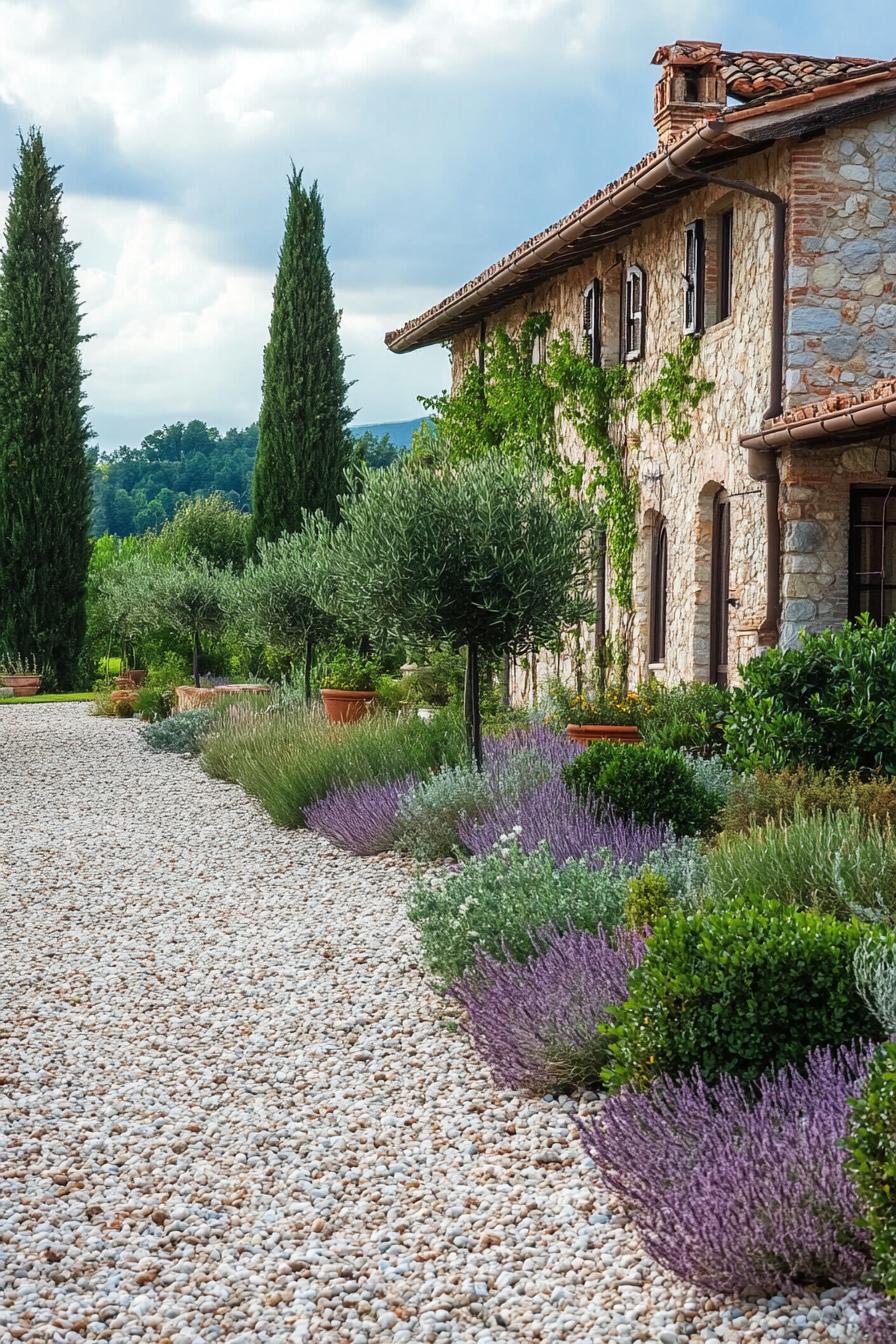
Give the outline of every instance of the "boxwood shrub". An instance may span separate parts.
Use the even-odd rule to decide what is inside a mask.
[[[729,714],[725,726],[728,757],[738,768],[780,770],[799,763],[847,771],[877,769],[896,775],[896,618],[879,627],[864,615],[855,622],[803,638],[800,648],[787,650],[773,647],[741,668],[742,686],[732,692]]]
[[[747,899],[696,910],[674,909],[658,921],[643,962],[630,978],[630,998],[617,1011],[611,1028],[610,1062],[604,1079],[613,1090],[627,1083],[645,1087],[659,1074],[682,1076],[696,1067],[709,1083],[728,1073],[752,1083],[764,1070],[800,1063],[811,1050],[826,1045],[835,1046],[858,1038],[881,1040],[882,1028],[857,989],[853,972],[854,954],[866,931],[858,921],[844,923],[831,916],[801,911],[767,898]]]
[[[638,823],[667,822],[679,836],[698,834],[711,826],[717,810],[717,800],[697,779],[680,753],[674,750],[622,744],[598,740],[562,769],[567,783],[582,800],[597,808],[610,808],[622,816],[633,816]]]
[[[848,1168],[856,1185],[864,1210],[865,1221],[871,1235],[873,1271],[877,1283],[888,1295],[896,1296],[896,1043],[890,1042],[881,1047],[872,1062],[862,1094],[853,1104],[847,1147],[849,1153]]]

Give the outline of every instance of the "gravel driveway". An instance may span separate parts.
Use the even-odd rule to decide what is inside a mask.
[[[845,1340],[847,1309],[836,1297],[740,1305],[702,1298],[655,1268],[591,1179],[562,1104],[498,1093],[417,969],[414,937],[401,909],[408,876],[398,860],[349,857],[311,834],[278,832],[238,788],[209,781],[194,762],[145,752],[133,723],[94,718],[78,703],[0,709],[0,1341],[312,1341],[453,1341],[501,1342]]]

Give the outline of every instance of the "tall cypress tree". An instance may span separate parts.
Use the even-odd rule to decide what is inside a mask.
[[[302,509],[319,510],[333,520],[337,512],[337,498],[345,489],[344,471],[350,460],[350,437],[347,427],[353,413],[344,404],[348,388],[332,280],[324,240],[324,214],[316,182],[308,192],[294,167],[289,177],[289,200],[274,292],[269,338],[264,354],[264,375],[258,450],[253,481],[253,543],[260,536],[270,541],[301,528]]]
[[[81,321],[74,256],[77,245],[66,237],[57,167],[49,165],[40,131],[33,128],[21,141],[5,228],[5,246],[0,259],[0,643],[15,654],[34,659],[52,673],[61,689],[73,688],[85,630],[85,592],[89,550],[90,475],[87,446],[90,435],[82,392]]]

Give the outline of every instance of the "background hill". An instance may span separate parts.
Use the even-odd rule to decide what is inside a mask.
[[[138,448],[123,446],[95,462],[92,533],[124,536],[160,527],[171,517],[182,500],[218,491],[245,512],[251,504],[251,481],[258,441],[258,424],[222,432],[195,419],[167,425],[146,436]],[[418,420],[351,426],[362,455],[373,467],[385,466],[410,445],[412,434],[422,421]]]

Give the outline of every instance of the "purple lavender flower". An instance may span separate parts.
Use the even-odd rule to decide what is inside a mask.
[[[792,1066],[763,1076],[752,1090],[730,1076],[708,1085],[696,1071],[683,1081],[661,1078],[645,1093],[627,1087],[606,1101],[599,1115],[579,1124],[583,1145],[599,1170],[602,1182],[625,1202],[651,1255],[684,1279],[710,1292],[764,1295],[794,1291],[806,1284],[856,1282],[868,1266],[868,1235],[859,1225],[860,1211],[856,1192],[844,1166],[843,1142],[848,1128],[848,1099],[860,1090],[874,1046],[859,1042],[811,1052],[801,1072]]]
[[[304,809],[305,824],[341,846],[359,855],[371,855],[392,849],[396,834],[398,809],[403,798],[416,781],[413,775],[402,779],[385,782],[369,782],[350,787],[338,787]]]
[[[608,1020],[610,1008],[628,997],[628,973],[641,960],[645,947],[644,939],[629,930],[591,933],[571,928],[562,931],[550,926],[530,935],[539,952],[521,965],[506,948],[503,961],[479,951],[472,969],[450,986],[447,993],[467,1011],[465,1026],[500,1086],[542,1089],[565,1083],[589,1084],[598,1081],[606,1052],[598,1027]]]
[[[601,817],[578,800],[561,778],[554,776],[520,799],[500,801],[489,815],[481,819],[465,818],[459,826],[459,841],[474,855],[484,858],[503,835],[518,831],[520,847],[530,853],[544,840],[558,864],[574,859],[584,859],[593,867],[604,866],[609,851],[616,863],[636,868],[643,864],[649,855],[671,843],[673,836],[663,824],[641,825],[628,818],[622,819],[608,812]]]
[[[581,748],[568,737],[555,731],[542,723],[525,728],[516,728],[499,737],[489,735],[484,739],[483,750],[486,769],[491,773],[500,774],[504,766],[521,752],[542,758],[558,775],[562,766],[571,761]]]

